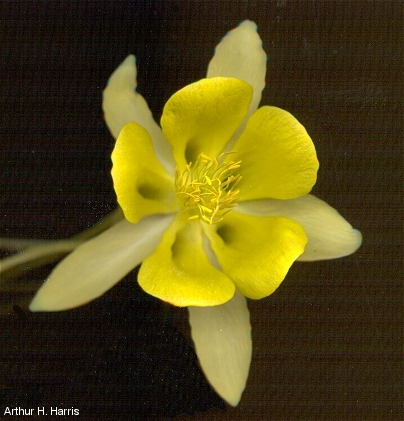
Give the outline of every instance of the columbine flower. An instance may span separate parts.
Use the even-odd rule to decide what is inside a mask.
[[[55,268],[30,305],[32,311],[55,311],[77,307],[101,295],[143,261],[138,277],[139,284],[147,293],[178,306],[188,306],[193,338],[200,363],[210,383],[230,405],[237,405],[247,380],[252,350],[248,310],[245,297],[259,299],[270,295],[279,285],[295,260],[315,260],[339,257],[353,252],[359,247],[361,236],[339,214],[322,201],[308,194],[315,182],[318,164],[313,143],[304,128],[292,115],[278,108],[266,106],[257,109],[265,82],[266,57],[254,24],[246,20],[223,39],[208,67],[207,78],[183,88],[170,98],[164,108],[160,128],[154,121],[144,99],[135,91],[136,70],[134,56],[129,56],[113,74],[105,91],[103,103],[106,121],[117,141],[112,155],[114,188],[126,219],[79,247]]]

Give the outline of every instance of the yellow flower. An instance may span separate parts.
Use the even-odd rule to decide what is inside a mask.
[[[77,307],[101,295],[142,262],[137,281],[146,292],[178,306],[189,306],[192,335],[202,368],[213,387],[230,405],[237,405],[247,380],[252,350],[248,309],[245,297],[260,299],[274,292],[295,260],[317,260],[339,257],[353,252],[360,246],[361,236],[336,211],[322,201],[308,194],[315,182],[318,165],[314,146],[303,126],[290,114],[276,107],[258,106],[265,83],[266,58],[254,23],[246,21],[227,35],[218,46],[208,68],[207,78],[187,86],[173,95],[164,107],[160,128],[153,119],[146,102],[136,91],[136,69],[134,57],[130,55],[113,74],[104,93],[103,105],[107,124],[117,141],[112,155],[114,187],[126,219],[79,247],[55,268],[30,305],[31,311],[57,311]]]
[[[145,129],[136,122],[127,123],[121,131],[112,155],[114,186],[126,219],[134,224],[144,217],[155,214],[176,214],[156,250],[143,261],[138,277],[139,284],[148,293],[178,306],[211,306],[225,303],[233,297],[236,288],[247,297],[257,299],[267,296],[278,287],[294,260],[303,253],[307,238],[300,224],[283,216],[253,216],[237,212],[237,204],[245,201],[271,198],[292,199],[308,193],[315,182],[318,164],[313,143],[303,127],[289,113],[274,107],[262,107],[254,112],[230,152],[224,152],[226,145],[246,117],[252,96],[252,86],[236,78],[214,77],[191,84],[174,94],[165,105],[161,121],[163,134],[172,147],[176,168],[171,174],[166,172],[154,153],[152,139]],[[220,268],[215,267],[216,258]],[[211,248],[213,253],[205,252]]]

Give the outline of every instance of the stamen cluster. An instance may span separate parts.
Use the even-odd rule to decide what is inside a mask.
[[[222,220],[224,215],[230,211],[233,207],[237,206],[238,200],[237,196],[239,192],[235,188],[241,179],[241,175],[234,175],[234,173],[240,166],[241,161],[235,162],[227,162],[222,158],[232,152],[228,152],[212,158],[202,153],[198,157],[193,167],[192,162],[186,165],[186,169],[182,173],[177,168],[175,172],[175,178],[176,194],[183,200],[184,206],[184,213],[191,211],[192,215],[188,219],[192,220],[200,218],[206,223],[210,225],[214,224]]]

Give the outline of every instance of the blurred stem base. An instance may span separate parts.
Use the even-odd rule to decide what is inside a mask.
[[[0,249],[7,252],[12,251],[17,251],[0,260],[0,314],[9,314],[12,310],[12,306],[17,303],[22,307],[27,307],[33,295],[47,276],[51,269],[43,267],[53,263],[72,251],[84,242],[92,238],[106,230],[124,218],[120,208],[115,209],[90,228],[67,239],[55,240],[44,240],[9,238],[0,238]],[[38,270],[41,268],[46,270]]]

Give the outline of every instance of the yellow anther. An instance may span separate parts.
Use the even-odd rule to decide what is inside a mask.
[[[205,212],[210,214],[213,213],[213,210],[209,208],[208,208],[205,206],[199,205],[199,209],[200,208],[205,211]]]
[[[183,201],[184,207],[184,213],[194,213],[187,219],[194,220],[199,218],[210,225],[218,222],[222,220],[224,215],[237,205],[239,190],[234,190],[235,186],[239,183],[241,176],[233,173],[240,167],[240,161],[236,162],[226,162],[223,157],[230,153],[224,153],[217,157],[210,157],[201,152],[193,166],[192,163],[187,164],[183,173],[176,169],[175,176],[176,194]]]

